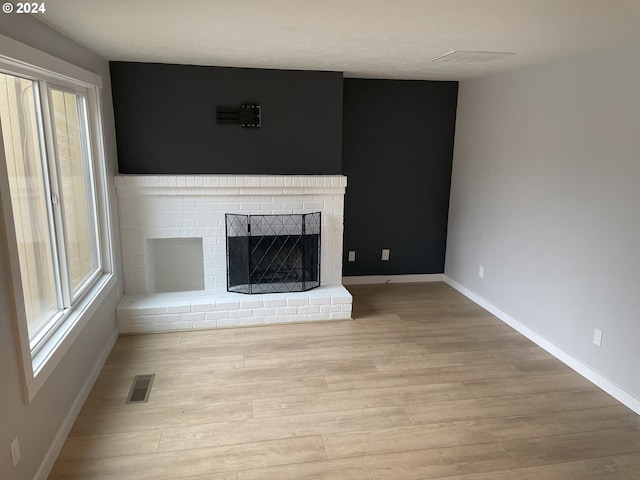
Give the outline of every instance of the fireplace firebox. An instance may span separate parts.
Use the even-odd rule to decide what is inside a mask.
[[[304,214],[276,215],[256,215],[226,214],[227,288],[229,292],[249,294],[297,292],[308,290],[320,286],[320,256],[321,212]]]

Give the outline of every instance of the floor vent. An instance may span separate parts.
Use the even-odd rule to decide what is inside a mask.
[[[139,375],[135,376],[126,402],[127,404],[134,403],[144,403],[148,401],[155,374],[147,374],[145,375]]]

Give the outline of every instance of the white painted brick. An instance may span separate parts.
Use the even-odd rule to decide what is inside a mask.
[[[232,301],[222,300],[217,302],[216,301],[216,306],[217,310],[236,310],[240,308],[240,305],[239,301]]]
[[[264,302],[264,306],[267,307],[283,307],[287,306],[287,299],[285,298],[271,298],[267,300],[265,298]]]
[[[287,211],[288,210],[295,212],[303,209],[303,203],[301,202],[283,202],[282,205],[283,210]]]
[[[136,326],[155,325],[156,321],[156,318],[152,316],[148,316],[146,317],[118,318],[118,326],[124,328]]]
[[[256,300],[250,299],[252,300],[240,300],[240,308],[247,309],[252,309],[261,308],[264,306],[264,302],[261,300]]]
[[[329,304],[331,303],[331,299],[330,297],[318,296],[313,296],[309,298],[309,304],[312,305],[324,305]]]
[[[275,187],[265,187],[261,188],[261,194],[264,195],[274,195],[272,196],[280,195],[283,193],[283,189],[273,186]]]
[[[281,210],[282,210],[282,203],[277,201],[272,201],[268,202],[264,201],[266,202],[261,203],[261,209],[266,212],[266,211],[270,211],[271,213],[275,213]]]
[[[218,320],[217,325],[219,327],[234,327],[241,326],[240,319],[235,318],[233,319],[222,319]]]
[[[340,319],[349,319],[350,317],[350,315],[346,313],[340,312],[334,312],[330,314],[330,318],[333,320]]]
[[[167,306],[166,309],[166,313],[170,314],[187,313],[191,311],[191,305],[177,305],[173,306]]]
[[[243,202],[240,204],[242,212],[246,212],[252,214],[260,213],[261,205],[261,203],[255,202],[254,203],[250,202]]]
[[[260,325],[264,325],[265,323],[265,317],[258,317],[254,316],[252,317],[246,318],[242,318],[241,321],[241,325],[246,326]]]
[[[208,312],[213,311],[217,308],[216,307],[215,303],[197,303],[191,305],[191,311],[195,313],[204,312]]]
[[[176,323],[171,323],[167,325],[168,329],[171,330],[181,331],[186,330],[192,330],[193,328],[193,323],[191,322],[174,322]]]
[[[185,219],[194,220],[200,220],[207,219],[207,217],[210,212],[204,211],[195,211],[191,212],[184,212],[183,214]]]
[[[305,297],[294,297],[292,298],[288,298],[286,299],[287,303],[287,306],[305,306],[309,304],[309,299]]]
[[[133,317],[129,319],[128,320],[128,325],[133,326],[155,325],[157,322],[157,317],[155,316],[141,316],[137,317]]]
[[[173,236],[203,238],[203,252],[207,266],[205,273],[205,289],[212,291],[225,291],[226,285],[224,234],[224,213],[236,211],[241,207],[254,209],[259,204],[259,211],[287,213],[319,209],[323,211],[322,284],[341,283],[343,215],[345,177],[307,176],[290,177],[276,176],[260,176],[236,177],[223,175],[217,176],[191,176],[139,176],[115,177],[121,221],[121,231],[121,244],[123,248],[126,293],[144,293],[146,289],[146,263],[142,254],[146,238],[169,238]],[[321,300],[317,298],[309,299],[309,306]],[[279,303],[268,308],[283,307],[288,304]],[[141,268],[132,268],[127,264],[131,261]],[[134,252],[126,249],[135,247],[140,250]],[[286,183],[292,188],[283,188]],[[129,257],[138,255],[138,260]],[[240,188],[240,184],[249,186]]]
[[[353,300],[349,297],[332,297],[331,302],[333,304],[345,304],[349,303],[349,305],[352,301]]]
[[[283,323],[282,318],[282,316],[265,316],[264,319],[265,324],[272,324]]]
[[[165,315],[159,315],[155,318],[158,320],[155,322],[159,324],[176,323],[181,321],[181,315],[179,314],[167,314]]]
[[[320,202],[303,202],[303,206],[304,210],[311,211],[317,211],[322,209],[324,205]]]
[[[205,318],[206,321],[209,321],[224,320],[229,318],[229,311],[218,311],[214,312],[207,312]]]
[[[320,313],[320,306],[318,305],[312,305],[310,306],[304,306],[298,307],[298,312],[303,314],[307,314]]]
[[[275,309],[275,310],[276,315],[289,315],[296,314],[297,312],[297,308],[295,307],[280,307]]]
[[[184,213],[190,212],[194,212],[198,210],[197,207],[201,202],[194,202],[191,198],[190,200],[192,201],[186,201],[182,203],[177,203],[173,205],[175,211],[180,211]]]
[[[199,203],[195,205],[196,209],[196,211],[214,211],[218,210],[218,204],[216,203]]]
[[[249,309],[244,309],[240,310],[233,310],[229,311],[229,317],[230,319],[234,319],[252,317],[253,315],[253,310]]]
[[[199,219],[195,220],[195,226],[198,228],[203,228],[210,227],[211,225],[211,219]]]
[[[340,305],[324,305],[320,307],[322,313],[334,313],[341,312],[342,310]]]
[[[205,314],[206,313],[203,312],[199,313],[186,313],[181,315],[181,321],[187,321],[195,323],[196,322],[201,322],[205,320]]]
[[[169,222],[172,222],[179,219],[184,219],[185,217],[185,212],[181,211],[178,211],[172,210],[170,211],[166,211],[160,212],[160,220],[165,220]],[[151,217],[147,217],[148,220]]]
[[[198,324],[194,323],[194,329],[198,328],[201,329],[214,329],[218,327],[218,321],[216,320],[206,320],[196,323]]]
[[[136,308],[134,307],[128,308],[120,307],[117,314],[131,317],[135,316],[156,315],[166,314],[166,306],[161,306],[159,307]]]
[[[177,219],[173,219],[171,223],[174,228],[195,227],[196,227],[196,220],[190,219],[191,220]],[[186,236],[186,231],[183,230],[184,233],[183,236]]]

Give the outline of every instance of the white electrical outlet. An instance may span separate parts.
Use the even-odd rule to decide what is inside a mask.
[[[601,346],[602,338],[602,331],[596,328],[595,330],[594,328],[593,343],[597,346]]]
[[[390,256],[390,250],[388,249],[383,249],[382,252],[381,260],[386,261],[388,261]]]
[[[484,266],[480,265],[479,268],[478,274],[480,278],[484,278]]]
[[[348,261],[351,262],[355,262],[356,258],[356,252],[354,251],[349,251],[348,254]]]
[[[18,437],[16,437],[11,443],[10,445],[11,455],[13,467],[16,467],[19,462],[20,462],[21,457],[19,444]]]

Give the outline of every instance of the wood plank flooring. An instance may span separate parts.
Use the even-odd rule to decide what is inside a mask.
[[[349,479],[548,480],[599,479],[640,480],[640,417],[444,283],[352,287],[355,320],[346,321],[120,337],[75,424],[49,479],[130,479],[253,480]],[[135,374],[157,374],[148,403],[125,405],[125,400]]]

